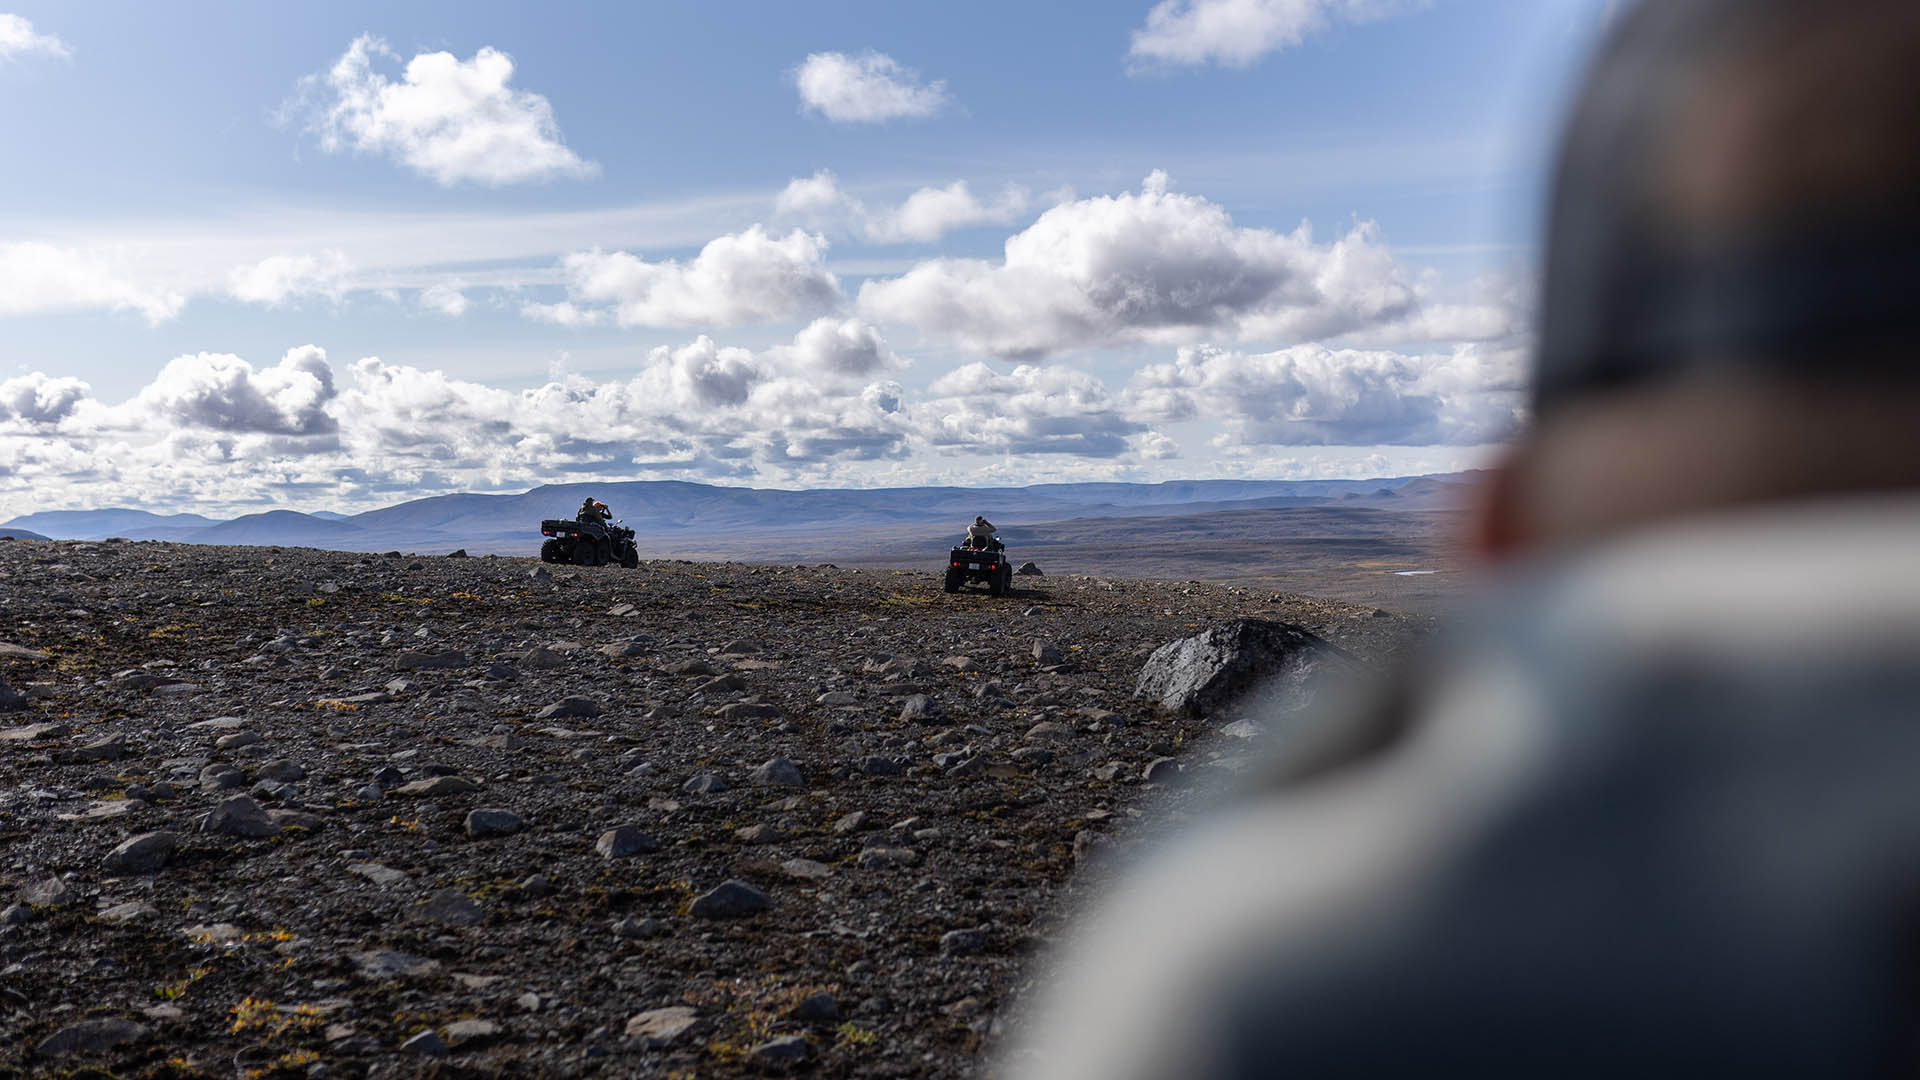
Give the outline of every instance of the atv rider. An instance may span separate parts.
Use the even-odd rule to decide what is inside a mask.
[[[576,521],[583,524],[594,524],[603,526],[612,519],[610,508],[603,502],[598,502],[589,496],[584,502],[576,515]]]
[[[967,528],[963,546],[977,550],[1000,550],[1004,546],[994,537],[997,531],[994,525],[982,516],[976,516],[973,523]]]

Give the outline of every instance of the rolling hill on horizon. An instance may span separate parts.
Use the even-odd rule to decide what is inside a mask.
[[[222,521],[197,514],[162,514],[131,508],[43,511],[20,516],[4,526],[59,539],[153,539],[205,544],[278,545],[353,551],[443,551],[461,547],[475,553],[534,554],[539,546],[538,524],[543,518],[570,517],[588,495],[606,502],[635,532],[643,548],[682,547],[704,541],[749,542],[758,537],[912,531],[955,532],[978,512],[1006,527],[1089,518],[1189,517],[1224,511],[1331,505],[1364,505],[1396,510],[1440,509],[1456,505],[1469,473],[1381,479],[1293,481],[1201,480],[1154,484],[1102,483],[1047,484],[1016,488],[917,487],[913,488],[788,490],[725,487],[678,481],[644,481],[544,485],[519,494],[455,494],[421,498],[352,515],[275,509]]]

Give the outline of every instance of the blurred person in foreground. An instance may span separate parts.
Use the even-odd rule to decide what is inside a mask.
[[[1302,731],[1258,786],[1134,870],[1090,911],[1008,1071],[1047,1078],[1459,1075],[1909,1076],[1920,1070],[1920,377],[1920,137],[1920,5],[1909,0],[1654,0],[1625,15],[1591,71],[1564,143],[1551,206],[1531,424],[1487,485],[1477,533],[1497,586],[1422,665],[1398,678],[1376,707]]]

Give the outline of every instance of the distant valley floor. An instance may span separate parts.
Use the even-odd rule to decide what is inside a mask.
[[[1047,575],[1081,574],[1102,577],[1271,585],[1275,590],[1424,614],[1440,613],[1470,587],[1469,565],[1460,541],[1463,513],[1455,510],[1386,510],[1360,507],[1314,506],[1300,508],[1233,510],[1183,516],[1092,518],[1005,527],[1001,532],[1015,565],[1032,561]],[[641,536],[643,556],[727,560],[776,564],[800,563],[914,569],[938,568],[955,537],[929,535],[922,527],[831,532],[775,533],[722,537]]]

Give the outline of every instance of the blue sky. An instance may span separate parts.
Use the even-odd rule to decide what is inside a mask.
[[[668,477],[777,486],[1407,473],[1473,465],[1517,420],[1542,176],[1564,96],[1605,21],[1602,0],[1175,0],[1164,3],[520,5],[0,3],[0,305],[0,515],[59,505],[130,505],[220,511],[276,505],[349,510],[449,490],[512,490],[555,479]]]

